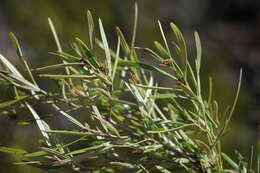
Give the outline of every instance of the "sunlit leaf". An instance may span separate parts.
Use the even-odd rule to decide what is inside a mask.
[[[25,104],[30,111],[34,117],[34,119],[35,119],[38,126],[42,134],[45,139],[46,142],[48,146],[51,146],[50,139],[49,135],[44,131],[50,131],[50,127],[49,126],[45,121],[41,119],[34,109],[27,103],[25,101]]]

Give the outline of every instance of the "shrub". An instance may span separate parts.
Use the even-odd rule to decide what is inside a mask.
[[[205,172],[209,173],[218,172],[253,172],[252,168],[253,149],[248,162],[237,152],[238,158],[238,164],[221,151],[221,138],[227,131],[227,127],[236,104],[241,82],[242,72],[240,72],[238,87],[233,105],[227,108],[223,116],[218,109],[218,102],[212,98],[212,83],[210,79],[209,93],[205,93],[201,90],[200,73],[202,52],[200,39],[198,33],[194,33],[197,54],[195,58],[195,64],[191,63],[184,38],[180,30],[174,23],[169,23],[176,40],[169,46],[163,31],[162,24],[158,22],[163,41],[163,45],[155,40],[156,51],[146,48],[136,46],[135,42],[137,22],[137,5],[135,5],[135,16],[132,39],[129,45],[120,29],[116,28],[118,39],[116,50],[110,49],[101,20],[98,21],[101,40],[94,39],[94,24],[91,13],[87,12],[89,32],[89,46],[78,37],[72,44],[75,53],[73,54],[63,51],[51,19],[48,20],[57,45],[57,51],[52,53],[62,59],[62,63],[31,69],[25,60],[18,41],[12,32],[10,36],[16,49],[18,56],[29,74],[28,80],[4,56],[0,55],[0,59],[2,66],[0,73],[2,83],[9,85],[14,94],[14,99],[0,104],[0,108],[6,112],[25,110],[31,113],[45,141],[37,151],[32,153],[21,149],[6,147],[0,147],[0,151],[14,154],[22,157],[20,165],[29,165],[50,171],[56,169],[72,169],[79,172],[161,172],[165,173],[172,172]],[[44,119],[40,117],[35,109],[35,102],[53,107],[60,116],[74,124],[75,129],[53,129]],[[34,78],[33,71],[50,71],[47,73],[38,75],[43,78],[48,78],[59,82],[59,88],[54,92],[46,91],[39,86]],[[157,73],[175,82],[175,86],[160,87],[154,78],[150,71]],[[156,66],[140,63],[140,53],[144,53],[158,61]],[[74,136],[73,141],[68,143],[62,142],[62,136]],[[81,121],[75,114],[79,110],[86,114]],[[52,69],[63,70],[62,74],[51,74]],[[104,50],[104,56],[98,53],[98,49]],[[81,144],[79,149],[73,148],[74,144]],[[228,164],[226,169],[223,165],[223,159]]]

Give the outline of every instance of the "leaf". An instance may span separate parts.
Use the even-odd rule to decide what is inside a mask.
[[[161,129],[155,130],[149,130],[146,132],[152,134],[161,133],[172,132],[181,130],[182,129],[187,127],[194,126],[194,124],[188,124],[174,128],[169,129],[165,129],[159,130]]]
[[[29,75],[31,80],[36,87],[37,85],[37,84],[32,74],[28,64],[25,60],[23,56],[23,53],[22,53],[20,45],[17,39],[13,33],[12,32],[10,33],[9,34],[12,40],[15,47],[16,47],[16,51],[18,55],[18,56],[26,69]],[[36,93],[32,92],[32,96],[33,95]],[[35,96],[36,98],[38,97],[36,96]]]
[[[200,38],[197,32],[194,33],[195,39],[197,53],[196,64],[197,73],[199,74],[201,62],[202,51],[201,42]]]
[[[80,136],[84,136],[93,135],[93,133],[89,132],[72,131],[64,130],[51,130],[49,131],[44,131],[47,133],[52,133],[50,134],[54,133],[53,134],[65,135]]]
[[[48,18],[48,20],[49,26],[52,32],[54,39],[55,40],[58,52],[62,52],[62,50],[59,39],[57,35],[57,33],[53,23],[51,19],[52,18]]]
[[[17,162],[13,164],[16,165],[27,165],[34,164],[38,164],[41,162],[39,161],[25,161],[23,162]]]
[[[94,112],[97,117],[97,118],[100,122],[105,131],[108,132],[108,129],[106,125],[105,120],[103,120],[102,116],[97,106],[93,105],[92,108]]]
[[[37,92],[39,92],[46,93],[46,92],[42,90],[37,86],[28,81],[21,76],[20,78],[20,76],[16,76],[15,74],[3,72],[0,71],[0,75],[3,77],[4,77],[9,81],[16,86],[26,89],[31,90]]]
[[[59,39],[57,35],[57,33],[52,21],[51,18],[48,18],[48,22],[51,30],[54,37],[54,39],[56,43],[57,47],[57,51],[60,52],[62,52],[62,50]],[[69,75],[70,73],[70,71],[68,67],[65,67],[66,74]],[[64,59],[63,62],[65,64],[67,63]],[[72,81],[70,78],[69,80],[72,85]]]
[[[145,101],[143,97],[137,88],[137,86],[136,88],[133,84],[129,84],[125,82],[125,84],[129,89],[131,92],[136,98],[139,104],[140,103],[143,107],[145,105]]]
[[[247,168],[248,172],[250,172],[253,165],[251,164],[253,164],[254,154],[254,147],[252,144],[250,151],[249,159],[248,160],[248,164]]]
[[[163,167],[158,165],[154,166],[160,171],[163,173],[172,173],[170,171]]]
[[[171,78],[175,80],[177,80],[177,78],[170,74],[164,71],[159,68],[153,66],[138,62],[135,62],[123,60],[120,59],[118,63],[121,65],[123,65],[133,67],[138,69],[142,69],[155,71],[160,73]]]
[[[113,68],[112,75],[112,81],[114,81],[115,76],[118,64],[119,57],[120,51],[120,39],[118,36],[118,42],[117,47],[116,56]]]
[[[160,87],[154,86],[149,86],[138,84],[133,84],[136,86],[142,88],[148,89],[161,90],[177,90],[174,88]]]
[[[181,95],[181,94],[170,93],[168,94],[159,94],[151,96],[148,98],[159,99],[164,99],[173,98],[177,98],[188,99],[189,97]]]
[[[239,171],[239,167],[229,156],[224,153],[221,153],[222,156],[227,163],[234,169],[238,171]]]
[[[149,48],[135,47],[135,49],[142,50],[147,52],[157,60],[160,62],[163,62],[164,60],[164,59],[160,57],[160,56],[150,49]]]
[[[65,112],[61,109],[55,104],[51,104],[53,108],[61,114],[65,116],[66,118],[74,124],[81,128],[82,129],[86,129],[86,127],[80,122],[73,117],[69,115],[69,114]]]
[[[138,6],[136,1],[135,4],[135,8],[134,23],[133,32],[132,37],[131,48],[133,48],[135,43],[136,35],[137,28],[138,18]]]
[[[41,150],[46,152],[47,153],[58,157],[59,158],[64,159],[68,159],[68,157],[63,155],[61,152],[57,151],[54,149],[43,147],[41,147]]]
[[[161,24],[159,20],[158,19],[158,23],[161,34],[162,37],[165,45],[167,49],[168,54],[171,55],[170,52],[169,45],[168,47],[167,41],[165,37],[165,35]]]
[[[17,54],[19,57],[23,57],[23,53],[22,53],[20,45],[17,39],[13,33],[11,32],[10,31],[9,35],[12,40],[14,46],[15,46]]]
[[[90,63],[92,65],[96,68],[99,68],[100,66],[95,56],[93,55],[88,47],[83,41],[76,37],[76,39],[75,39],[78,44],[79,44],[82,49],[83,52],[82,52],[84,56],[83,57],[83,58],[87,58],[87,59]]]
[[[87,15],[88,23],[89,35],[90,41],[91,49],[93,49],[93,37],[94,27],[94,23],[92,15],[90,11],[88,9],[87,11]]]
[[[225,133],[225,131],[230,120],[234,111],[235,107],[237,103],[240,90],[241,86],[242,78],[242,69],[240,69],[240,74],[239,78],[238,85],[234,101],[228,116],[226,119],[223,129],[223,131],[221,132]]]
[[[195,38],[197,53],[197,58],[195,60],[196,69],[197,77],[197,83],[196,81],[197,85],[196,87],[197,89],[197,95],[200,96],[201,96],[201,91],[200,72],[201,59],[202,53],[201,42],[199,36],[197,32],[194,33]]]
[[[171,56],[167,51],[159,42],[155,41],[154,40],[154,44],[157,49],[161,54],[162,55],[164,56],[164,59],[170,58]]]
[[[66,67],[75,66],[82,66],[85,64],[83,63],[67,63],[65,64],[58,64],[52,65],[41,67],[36,68],[32,69],[29,70],[33,71],[41,71],[53,69]]]
[[[154,123],[162,125],[163,124],[168,124],[179,125],[183,125],[185,124],[180,122],[171,120],[157,119],[152,119],[152,120]]]
[[[119,166],[120,167],[124,167],[129,169],[133,169],[137,167],[136,166],[132,164],[128,163],[120,162],[109,162],[110,165]]]
[[[46,74],[41,74],[38,76],[43,77],[57,79],[71,78],[86,79],[94,79],[98,78],[94,75],[62,75]]]
[[[16,103],[26,99],[30,96],[27,95],[25,96],[19,96],[19,98],[17,98],[17,99],[4,102],[1,102],[0,105],[0,109],[10,106]]]
[[[17,155],[22,155],[27,153],[27,151],[20,149],[15,148],[5,147],[0,146],[0,151],[3,152],[9,153]]]
[[[108,74],[111,78],[112,74],[112,69],[111,58],[110,51],[107,40],[104,30],[101,19],[99,19],[99,23],[100,31],[101,36],[104,47],[105,54],[106,58],[108,71]]]
[[[32,72],[28,72],[31,78],[31,80],[35,83],[33,84],[25,79],[21,74],[6,58],[0,54],[0,61],[13,73],[0,72],[1,76],[8,80],[8,81],[12,83],[16,86],[27,89],[31,89],[32,90],[31,92],[33,96],[35,94],[34,91],[38,92],[42,92],[42,93],[46,94],[46,92],[40,89],[37,85],[31,73]],[[22,60],[27,70],[30,70],[26,62],[23,58]],[[15,88],[15,92],[17,96],[17,91]],[[14,80],[16,81],[14,82],[13,82],[10,78]],[[34,97],[37,98],[37,96]]]
[[[184,75],[186,79],[187,71],[187,66],[188,62],[186,61],[188,61],[187,56],[187,47],[185,41],[185,40],[182,33],[178,27],[173,23],[170,23],[170,25],[177,39],[177,42],[180,49],[179,55],[181,59],[183,65],[184,71]]]
[[[51,52],[51,54],[59,56],[65,59],[67,59],[65,60],[69,62],[72,61],[74,63],[81,61],[81,57],[78,57],[65,52]]]
[[[120,40],[120,43],[123,50],[126,56],[128,56],[130,53],[130,49],[128,43],[127,43],[123,34],[119,27],[116,27],[116,31],[118,36],[119,36]]]
[[[50,139],[49,135],[44,131],[50,131],[50,127],[49,126],[45,121],[41,119],[32,107],[26,102],[25,103],[25,104],[32,114],[34,118],[35,119],[38,126],[42,134],[45,139],[47,145],[50,146],[51,146]]]
[[[66,153],[66,156],[71,155],[79,154],[88,152],[89,151],[97,150],[102,148],[109,144],[111,142],[105,142],[107,143],[103,143],[99,145],[94,146],[81,149],[72,151],[73,152]]]
[[[77,139],[64,145],[60,145],[54,148],[51,149],[56,150],[57,150],[65,148],[74,144],[80,141],[84,140],[84,136],[82,137]],[[38,152],[28,153],[23,156],[28,157],[38,157],[47,155],[47,152],[43,151],[36,151]]]
[[[4,56],[0,54],[0,61],[14,74],[20,77],[20,78],[24,78],[23,77],[19,71],[7,60]]]

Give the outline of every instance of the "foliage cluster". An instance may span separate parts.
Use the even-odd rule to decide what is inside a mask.
[[[115,50],[111,50],[100,18],[98,24],[101,40],[95,38],[94,23],[91,13],[87,11],[87,16],[89,32],[89,45],[77,37],[72,44],[74,54],[63,51],[52,21],[48,19],[50,27],[57,45],[57,51],[51,53],[61,59],[61,63],[32,69],[25,60],[19,43],[14,34],[10,34],[19,58],[26,69],[29,79],[25,78],[7,58],[0,54],[0,60],[2,67],[0,73],[1,83],[9,85],[14,94],[14,99],[0,104],[2,114],[12,114],[21,110],[26,110],[31,113],[45,141],[38,151],[32,153],[21,149],[0,146],[0,151],[19,155],[22,159],[16,165],[29,165],[53,172],[59,169],[72,169],[79,172],[160,172],[164,173],[175,172],[205,172],[209,173],[218,172],[226,173],[231,172],[238,172],[245,173],[254,172],[252,168],[253,152],[252,148],[249,161],[245,160],[237,151],[238,162],[233,161],[229,156],[222,152],[221,140],[228,130],[228,125],[236,104],[241,83],[242,71],[240,77],[234,103],[223,112],[219,110],[217,101],[212,98],[212,79],[209,80],[209,93],[202,93],[200,76],[202,49],[198,32],[194,34],[197,55],[193,64],[189,56],[185,40],[181,30],[173,23],[169,23],[176,39],[168,45],[161,23],[158,21],[163,43],[153,42],[157,50],[135,46],[138,10],[135,4],[133,35],[129,45],[120,29],[116,28],[118,42]],[[54,129],[46,122],[44,116],[39,116],[36,110],[37,104],[46,104],[58,112],[54,116],[60,115],[75,125],[75,129]],[[33,71],[46,71],[50,73],[41,73],[39,77],[57,81],[58,90],[54,92],[46,91],[39,86],[34,78]],[[160,87],[152,75],[150,71],[158,73],[174,81],[174,86]],[[140,56],[144,53],[158,61],[158,67],[140,62]],[[80,110],[85,112],[84,120],[78,120],[75,113]],[[63,136],[74,136],[74,140],[68,143],[63,142]],[[62,73],[54,74],[50,72],[54,69],[60,69]],[[80,150],[72,147],[77,144],[81,144]],[[228,169],[223,166],[224,160],[228,163]],[[99,55],[98,49],[102,50],[105,54]]]

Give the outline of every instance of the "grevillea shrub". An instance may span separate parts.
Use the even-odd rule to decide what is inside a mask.
[[[167,40],[160,22],[158,24],[163,42],[154,41],[155,51],[149,48],[136,46],[135,42],[137,23],[137,5],[135,5],[135,13],[132,40],[128,43],[120,29],[116,28],[118,38],[117,45],[110,46],[100,18],[95,29],[92,14],[87,11],[87,16],[89,31],[89,39],[88,44],[77,37],[71,45],[75,53],[69,53],[62,49],[52,21],[48,19],[58,50],[51,53],[61,59],[60,63],[42,67],[31,69],[25,60],[19,43],[14,34],[10,34],[19,58],[28,74],[26,79],[7,58],[0,54],[1,69],[0,73],[1,83],[9,86],[13,93],[13,99],[0,104],[2,114],[12,114],[21,110],[26,111],[34,118],[33,123],[37,125],[44,141],[35,152],[29,152],[22,149],[1,146],[0,151],[18,155],[21,159],[17,166],[30,165],[50,172],[71,170],[71,171],[100,173],[105,172],[160,172],[164,173],[177,172],[203,172],[212,173],[217,172],[226,173],[231,172],[252,173],[253,148],[249,160],[245,160],[237,151],[237,158],[231,158],[222,151],[221,139],[225,134],[237,101],[241,82],[242,72],[238,78],[238,88],[234,95],[234,104],[225,111],[219,110],[217,101],[212,98],[212,83],[209,79],[209,93],[205,93],[201,88],[200,75],[202,50],[199,36],[197,32],[194,33],[197,54],[194,58],[188,54],[185,40],[180,29],[173,23],[169,23],[176,40]],[[55,129],[47,120],[45,115],[40,115],[37,106],[43,104],[55,112],[48,120],[56,116],[61,117],[72,124],[74,128]],[[51,81],[58,81],[56,91],[48,91],[39,86],[34,78],[36,70],[40,78],[47,78]],[[167,87],[162,87],[153,76],[155,72],[175,83]],[[154,58],[157,63],[153,66],[142,62],[139,56],[145,54],[150,58]],[[63,138],[71,139],[70,143]],[[93,33],[96,29],[97,38]],[[115,51],[110,47],[116,47]]]

